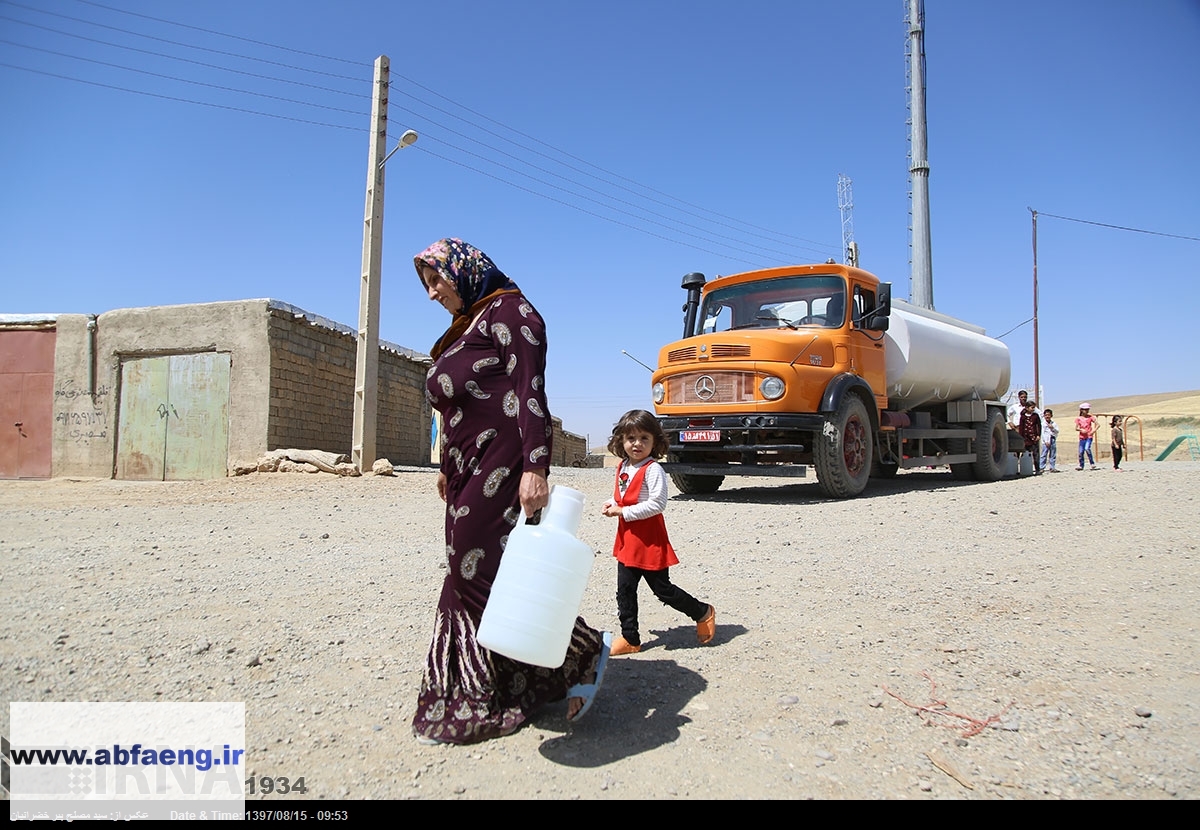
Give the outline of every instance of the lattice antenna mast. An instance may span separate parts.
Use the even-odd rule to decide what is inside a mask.
[[[841,220],[844,263],[853,267],[858,267],[858,252],[857,245],[854,239],[852,180],[848,177],[839,173],[838,184],[838,204]]]
[[[931,260],[931,244],[928,183],[929,169],[927,145],[925,95],[925,58],[923,42],[924,19],[923,0],[905,0],[906,46],[906,93],[909,115],[909,191],[910,213],[909,239],[911,280],[911,298],[914,305],[930,309],[934,309]]]

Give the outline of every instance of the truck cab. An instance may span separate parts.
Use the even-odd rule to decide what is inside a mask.
[[[793,466],[813,462],[814,437],[823,431],[827,418],[848,394],[863,405],[861,416],[878,428],[879,411],[886,406],[886,360],[882,333],[887,327],[891,286],[882,286],[873,274],[844,265],[828,263],[758,270],[705,282],[700,274],[684,278],[689,295],[683,340],[662,347],[652,381],[654,405],[673,448],[667,466],[684,492],[711,492],[721,485],[721,474],[804,475],[803,467]]]

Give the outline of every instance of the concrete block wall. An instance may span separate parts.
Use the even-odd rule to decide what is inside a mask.
[[[432,409],[425,395],[425,379],[429,361],[411,357],[386,346],[380,350],[378,369],[379,385],[377,416],[377,456],[387,458],[395,464],[429,466],[431,437]]]
[[[560,419],[552,417],[554,433],[553,437],[552,466],[584,466],[584,462],[587,452],[586,441],[584,437],[568,432],[564,430]]]
[[[354,394],[357,347],[353,332],[281,303],[271,304],[268,334],[270,360],[268,449],[317,449],[349,455],[352,449]],[[376,456],[400,465],[428,465],[431,411],[423,392],[427,358],[384,346],[380,351],[377,414]]]

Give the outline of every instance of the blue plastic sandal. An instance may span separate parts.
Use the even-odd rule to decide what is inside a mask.
[[[567,698],[581,698],[585,701],[573,718],[567,718],[570,722],[575,723],[582,719],[592,705],[599,688],[602,682],[610,652],[613,636],[610,632],[604,632],[602,636],[602,647],[600,657],[596,669],[596,676],[594,682],[590,684],[575,684],[567,690]]]

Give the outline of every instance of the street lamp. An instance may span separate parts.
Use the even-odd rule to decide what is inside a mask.
[[[359,318],[357,333],[357,346],[352,449],[352,461],[361,475],[370,471],[376,459],[376,440],[378,385],[378,341],[384,190],[384,164],[397,151],[416,142],[418,135],[414,130],[406,130],[393,150],[385,155],[387,132],[387,93],[389,78],[389,59],[381,55],[375,63],[373,106],[365,207]]]
[[[397,145],[393,150],[389,152],[379,164],[380,168],[399,150],[412,145],[416,142],[419,136],[416,131],[409,129],[402,134]]]

